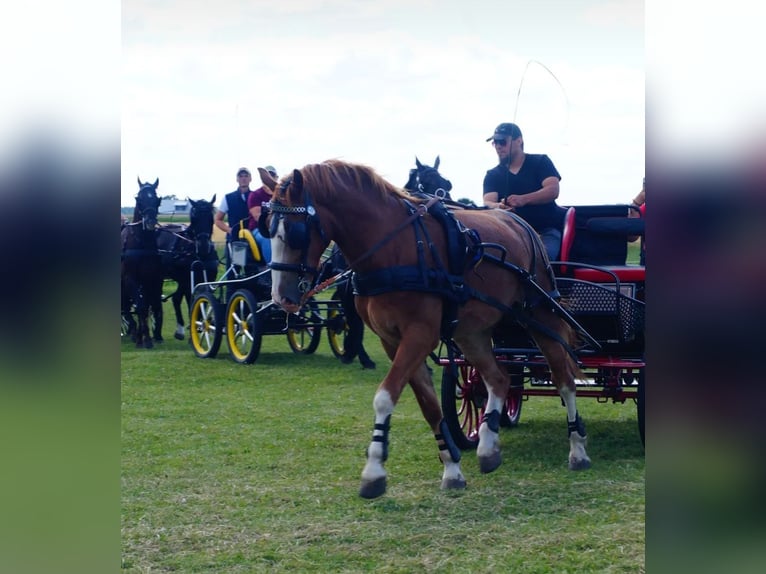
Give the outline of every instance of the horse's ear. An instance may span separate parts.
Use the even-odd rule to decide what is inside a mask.
[[[438,169],[440,162],[440,158],[437,154],[437,156],[434,163],[434,169]]]
[[[415,157],[416,161],[416,165],[419,170],[423,167],[421,163],[417,157],[417,156]]]
[[[276,180],[272,177],[270,173],[263,168],[259,167],[258,170],[259,175],[262,182],[265,185],[273,192],[274,192],[276,185]]]
[[[292,188],[293,192],[297,193],[302,192],[303,188],[303,179],[302,174],[299,169],[294,169],[293,173],[292,184]]]
[[[159,179],[157,177],[152,187],[157,188],[159,183]]]
[[[214,194],[212,198],[209,203],[212,204],[214,204],[216,199],[216,195],[218,194]]]
[[[137,176],[137,181],[140,188],[141,186],[142,188],[143,184],[141,181],[139,176]]]

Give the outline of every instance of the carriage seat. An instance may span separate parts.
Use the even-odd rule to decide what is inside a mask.
[[[645,267],[641,265],[626,265],[628,235],[644,235],[644,218],[627,218],[626,213],[627,207],[619,205],[603,205],[601,206],[587,206],[569,207],[566,211],[562,233],[561,262],[577,262],[601,267],[616,275],[621,282],[641,282],[645,280]],[[574,267],[571,273],[576,279],[599,283],[611,282],[614,278],[609,273],[596,269]],[[567,274],[566,264],[560,266],[562,273]]]
[[[252,233],[247,230],[243,228],[239,232],[239,239],[244,241],[248,244],[250,252],[253,258],[256,263],[263,264],[264,262],[260,249],[255,240]]]

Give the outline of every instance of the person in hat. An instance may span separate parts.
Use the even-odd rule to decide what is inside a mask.
[[[540,234],[550,260],[556,260],[560,252],[564,209],[558,206],[555,201],[559,194],[559,182],[561,177],[550,158],[544,154],[530,154],[525,152],[522,132],[515,123],[501,123],[486,141],[491,142],[497,154],[499,162],[497,166],[487,171],[483,183],[483,200],[485,206],[512,211],[526,220]]]
[[[236,178],[238,185],[237,189],[223,196],[215,216],[214,224],[226,234],[226,270],[231,266],[231,258],[229,244],[238,239],[240,230],[243,225],[247,225],[249,214],[247,207],[248,198],[251,193],[250,186],[252,175],[248,168],[242,167],[237,170]],[[223,219],[227,218],[228,222]]]
[[[258,230],[258,220],[261,214],[262,203],[270,201],[272,194],[271,190],[264,184],[249,194],[247,205],[249,214],[248,224],[247,227],[253,235],[264,259],[267,263],[271,261],[271,246],[270,239],[264,238]],[[269,173],[272,178],[277,179],[278,175],[276,170],[272,165],[267,165],[263,169]]]

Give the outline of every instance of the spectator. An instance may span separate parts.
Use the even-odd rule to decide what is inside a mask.
[[[249,213],[248,228],[251,232],[255,240],[266,263],[271,262],[271,248],[270,239],[264,238],[258,230],[258,220],[260,216],[262,203],[270,201],[272,194],[271,190],[264,184],[262,186],[254,190],[248,197],[247,205]],[[278,176],[276,169],[272,165],[267,165],[264,169],[276,180]]]
[[[250,186],[252,176],[250,171],[243,166],[237,172],[238,189],[224,195],[215,216],[215,225],[226,234],[226,265],[227,271],[231,265],[230,242],[238,239],[239,231],[246,222],[249,216],[247,206],[248,197],[251,193]],[[228,223],[223,218],[228,215]]]
[[[524,142],[520,128],[514,123],[501,123],[487,142],[491,141],[499,160],[498,165],[487,172],[483,182],[483,198],[485,206],[513,211],[526,220],[540,235],[550,260],[557,260],[560,251],[564,210],[554,203],[559,194],[559,182],[561,177],[549,157],[543,154],[529,154],[524,152]]]

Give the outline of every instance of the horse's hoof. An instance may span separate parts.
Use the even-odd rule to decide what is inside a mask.
[[[451,490],[466,489],[466,481],[463,479],[449,478],[451,479],[444,479],[441,483],[441,490]]]
[[[362,368],[364,369],[368,369],[373,370],[376,368],[376,364],[372,361],[363,361],[362,364]]]
[[[481,473],[489,473],[494,471],[500,466],[501,462],[501,456],[499,451],[497,451],[490,456],[482,457],[478,457],[479,466]]]
[[[151,338],[147,338],[144,344],[144,348],[148,349],[152,349],[154,346],[153,342],[152,342]]]
[[[570,459],[568,465],[569,470],[577,471],[578,470],[586,470],[591,468],[591,461],[587,457],[582,459]]]
[[[363,481],[359,491],[359,495],[364,498],[369,499],[377,498],[386,492],[386,477],[384,476],[374,480],[366,482]]]
[[[160,336],[156,336],[155,338],[154,336],[154,341],[158,343],[162,343],[164,342],[164,338]]]
[[[175,339],[180,340],[184,340],[184,335],[177,333],[175,333],[174,336]]]

